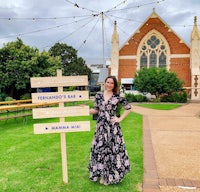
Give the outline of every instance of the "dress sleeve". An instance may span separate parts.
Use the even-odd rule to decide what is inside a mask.
[[[99,110],[99,104],[98,106],[100,95],[100,94],[101,93],[97,92],[94,99],[94,107],[92,107],[96,110]]]
[[[119,100],[124,109],[127,110],[131,109],[131,106],[128,102],[124,97],[119,97]]]

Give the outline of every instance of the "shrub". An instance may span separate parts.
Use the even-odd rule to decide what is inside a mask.
[[[144,96],[140,94],[135,95],[130,93],[126,93],[125,96],[126,100],[129,102],[142,102],[147,101],[147,100],[146,96]]]
[[[144,92],[150,93],[153,95],[159,95],[165,93],[171,93],[173,92],[182,90],[184,82],[178,78],[176,73],[169,71],[165,68],[158,68],[154,67],[147,69],[148,68],[143,68],[135,74],[134,83],[136,90],[143,93]]]
[[[153,99],[153,102],[158,103],[161,101],[160,98],[161,97],[157,97]]]
[[[183,92],[173,92],[173,93],[169,95],[165,95],[160,98],[160,101],[163,102],[172,102],[185,103],[187,102],[187,98],[188,96],[186,91],[181,91]]]
[[[31,94],[30,93],[26,93],[19,98],[22,100],[31,99]]]
[[[137,102],[141,102],[145,101],[145,99],[146,97],[142,95],[138,94],[139,95],[135,95],[135,98]]]
[[[7,95],[5,94],[7,93],[0,93],[0,101],[4,101]]]
[[[8,97],[5,98],[5,101],[13,101],[14,99],[13,98],[8,96]]]
[[[183,91],[180,95],[179,102],[182,103],[187,103],[188,95],[186,91]]]
[[[124,96],[127,101],[130,102],[135,102],[136,100],[135,95],[128,93],[129,94],[125,93],[125,96]]]
[[[64,87],[64,91],[74,91],[76,87],[74,86],[70,86],[68,87]]]

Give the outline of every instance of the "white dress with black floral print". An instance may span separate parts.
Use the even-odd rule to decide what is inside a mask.
[[[90,179],[95,182],[99,177],[103,177],[108,184],[114,184],[119,183],[130,170],[130,164],[123,137],[119,122],[112,125],[111,121],[111,117],[116,115],[117,105],[119,103],[121,103],[125,110],[132,109],[128,102],[124,98],[117,95],[114,95],[107,101],[104,100],[103,92],[98,92],[95,97],[94,109],[98,109],[98,115],[95,133],[93,138],[90,156],[90,160],[88,168],[90,175]]]

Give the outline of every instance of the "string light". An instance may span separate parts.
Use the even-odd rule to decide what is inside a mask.
[[[123,21],[132,22],[143,23],[143,21],[136,21],[138,20],[124,18],[117,15],[115,15],[112,13],[121,12],[130,9],[135,9],[154,4],[158,4],[165,1],[165,0],[154,1],[144,4],[140,4],[140,5],[122,8],[120,10],[120,6],[124,5],[127,1],[128,0],[125,0],[116,5],[109,9],[103,12],[90,9],[86,8],[88,7],[83,7],[79,4],[73,2],[69,0],[64,0],[68,3],[71,4],[74,8],[79,9],[85,10],[89,12],[89,14],[84,15],[80,15],[61,17],[50,17],[44,18],[40,17],[28,18],[10,18],[12,17],[6,18],[0,18],[0,22],[2,20],[8,20],[9,22],[13,22],[23,20],[34,21],[35,23],[39,21],[48,20],[56,21],[64,19],[67,20],[71,19],[84,18],[81,20],[79,20],[50,27],[43,29],[36,30],[28,32],[16,34],[14,35],[8,35],[5,37],[0,37],[0,39],[12,37],[24,36],[25,35],[37,33],[44,31],[51,30],[56,28],[60,28],[74,23],[79,23],[87,19],[91,19],[86,25],[87,25],[92,22],[93,19],[99,17],[103,13],[105,17],[109,18],[113,23],[113,19],[115,20],[117,19]],[[82,24],[82,26],[75,30],[71,33],[58,40],[59,41],[63,40],[84,28],[86,26]],[[87,39],[91,36],[91,33],[95,30],[93,29],[89,31],[87,36],[83,42],[82,40],[81,46],[80,44],[79,49],[84,45],[87,43]],[[193,26],[194,25],[189,25],[183,24],[185,25],[173,25],[173,27],[184,27],[184,28]],[[118,26],[119,30],[123,32],[125,34],[124,30],[122,29]],[[137,41],[134,42],[138,43]]]
[[[138,21],[134,19],[129,19],[121,17],[111,14],[107,14],[107,16],[109,16],[115,18],[114,20],[119,19],[120,20],[127,21],[131,22],[130,21],[132,22],[143,23],[142,21]]]
[[[110,9],[104,12],[106,13],[111,11],[117,8],[123,4],[124,4],[128,1],[126,0],[122,2]]]
[[[91,16],[91,14],[87,15],[80,15],[82,16],[78,15],[74,16],[62,17],[52,17],[42,18],[38,17],[32,18],[33,17],[29,18],[28,17],[26,18],[14,18],[16,17],[10,18],[0,18],[0,20],[7,20],[11,21],[14,20],[12,21],[17,20],[31,20],[35,21],[44,20],[55,20],[68,19],[72,18],[85,17]]]
[[[116,9],[115,11],[120,11],[129,9],[138,8],[145,6],[150,5],[157,3],[157,4],[162,2],[166,0],[161,0],[159,1],[155,1],[144,4],[131,7],[128,7],[120,9]],[[112,11],[114,11],[113,9]]]
[[[93,13],[94,12],[98,13],[98,11],[92,10],[85,7],[83,7],[79,5],[76,3],[74,3],[68,0],[64,0],[67,2],[71,4],[77,8],[81,8],[82,10],[86,10]]]
[[[37,30],[29,32],[22,33],[11,35],[5,36],[0,38],[1,39],[10,38],[11,37],[22,36],[31,34],[40,32],[49,30],[57,28],[63,27],[67,25],[69,25],[75,23],[82,22],[82,21],[87,19],[91,17],[86,17],[88,18],[81,19],[77,21],[75,21],[68,23],[63,24],[52,27],[47,28],[39,30]]]
[[[99,17],[97,21],[91,30],[88,34],[86,38],[80,46],[79,45],[78,51],[82,48],[83,44],[86,44],[86,42],[90,35],[94,30],[96,26],[99,21]]]
[[[93,19],[90,20],[86,23],[84,24],[79,28],[73,31],[67,35],[63,37],[56,41],[59,42],[69,37],[70,36],[71,36],[77,32],[79,32],[81,28],[83,28],[89,24],[92,20]],[[50,45],[46,46],[43,48],[52,47]]]
[[[120,25],[117,25],[117,29],[118,29],[124,34],[126,34],[124,35],[129,37],[131,35],[126,32],[120,27],[118,26]],[[132,38],[133,42],[136,42],[134,43],[139,44],[139,41],[136,41],[136,40]],[[110,19],[113,24],[115,20],[112,20],[112,19],[108,17],[108,19]]]

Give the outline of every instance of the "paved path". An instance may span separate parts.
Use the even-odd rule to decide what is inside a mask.
[[[144,167],[143,188],[143,192],[200,192],[200,119],[197,114],[200,114],[200,103],[190,103],[173,110],[157,110],[149,109],[133,105],[133,111],[143,115],[143,135],[144,157]]]

